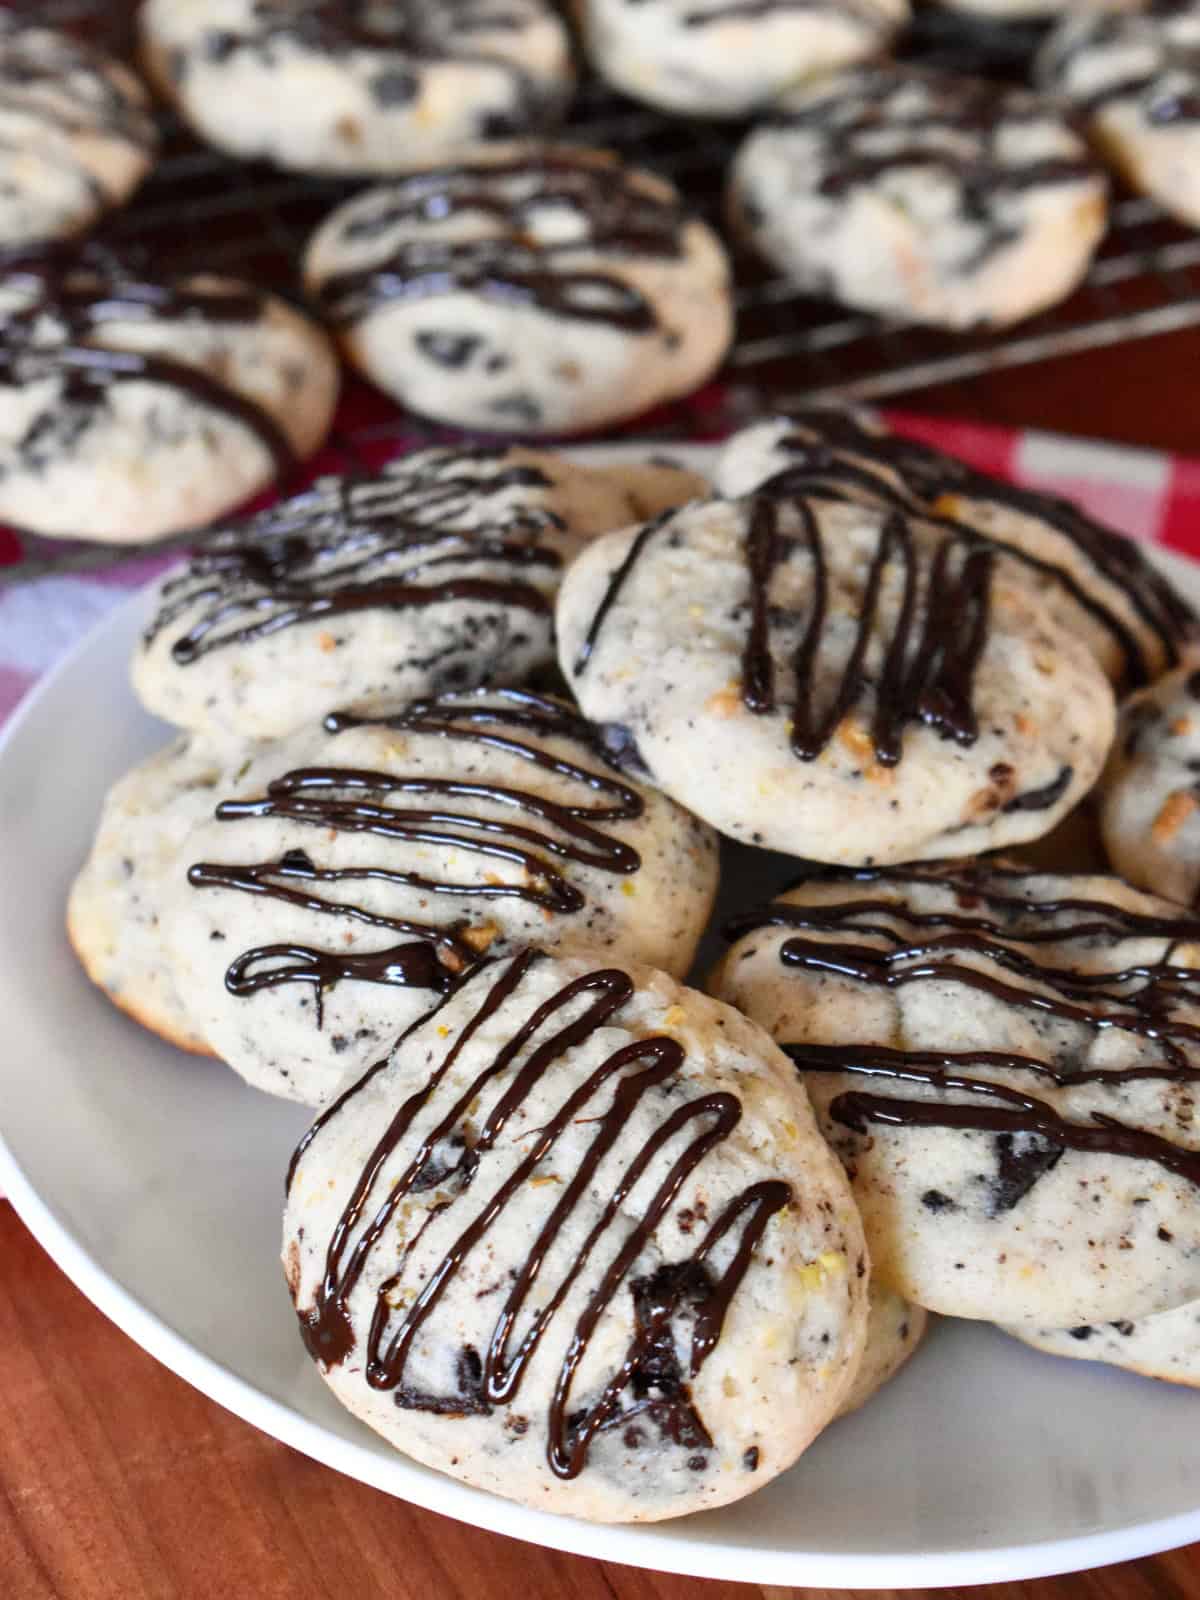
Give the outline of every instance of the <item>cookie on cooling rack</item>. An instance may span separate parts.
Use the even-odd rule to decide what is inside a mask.
[[[1133,188],[1154,198],[1170,214],[1191,225],[1200,225],[1200,4],[1195,0],[1158,0],[1147,9],[1124,14],[1107,11],[1069,15],[1048,39],[1037,58],[1036,73],[1043,87],[1074,105],[1085,119],[1096,146]]]
[[[152,165],[158,141],[145,90],[126,68],[62,33],[29,24],[7,11],[0,13],[0,254],[12,254],[80,234],[132,193]]]
[[[728,261],[716,233],[686,212],[676,191],[665,181],[625,166],[608,153],[567,146],[500,145],[472,147],[444,165],[413,166],[401,178],[358,195],[334,211],[311,239],[304,263],[310,293],[337,331],[350,362],[413,411],[459,427],[540,434],[583,432],[628,418],[697,388],[719,365],[731,340],[733,320]]]
[[[133,662],[133,686],[147,708],[180,726],[277,738],[336,709],[366,710],[452,689],[521,681],[554,663],[553,602],[564,568],[590,536],[635,522],[646,503],[691,493],[692,475],[653,468],[596,470],[576,466],[549,452],[469,447],[428,450],[403,458],[373,477],[333,477],[237,526],[209,535],[188,561],[162,578],[151,599],[151,620]]]
[[[435,5],[407,0],[270,0],[145,0],[139,15],[142,56],[148,72],[194,130],[209,143],[238,157],[269,160],[284,168],[319,173],[389,173],[419,157],[478,139],[535,131],[558,119],[569,97],[574,80],[565,26],[546,0],[439,0]]]
[[[470,1483],[537,1507],[605,1521],[652,1521],[730,1502],[767,1483],[793,1462],[842,1404],[862,1348],[868,1286],[861,1230],[845,1183],[784,1060],[763,1033],[732,1010],[640,966],[527,951],[483,966],[320,1119],[301,1144],[290,1172],[282,1254],[305,1345],[339,1400],[408,1455]]]
[[[1058,625],[1019,567],[958,531],[815,493],[698,502],[657,521],[593,541],[563,580],[557,612],[560,664],[587,717],[604,726],[631,766],[732,838],[802,857],[851,864],[904,860],[1015,843],[1047,832],[1097,778],[1111,741],[1115,714],[1111,689],[1090,652]]]
[[[1172,666],[1200,627],[1193,609],[1132,541],[1099,524],[1071,502],[982,472],[931,446],[891,434],[873,417],[827,408],[814,408],[764,419],[733,435],[719,457],[714,476],[719,493],[736,496],[764,489],[795,490],[812,486],[850,499],[952,523],[1003,544],[1024,567],[1069,631],[1089,644],[1112,680],[1130,687],[1144,684]]]
[[[759,0],[752,4],[730,4],[728,0],[575,0],[585,49],[597,71],[611,84],[631,97],[671,111],[703,117],[737,117],[767,105],[801,78],[882,53],[908,16],[908,0],[864,0],[849,7],[827,0],[800,5],[781,0]]]
[[[515,689],[442,696],[372,722],[338,716],[327,731],[297,734],[265,751],[215,820],[195,829],[183,846],[190,869],[162,913],[181,991],[198,1030],[237,1071],[262,1089],[313,1104],[327,1102],[342,1079],[377,1060],[404,1028],[431,1008],[475,960],[529,943],[632,957],[680,975],[687,971],[710,911],[718,874],[715,838],[697,819],[614,771],[592,729],[564,703]]]
[[[784,97],[776,114],[752,130],[735,157],[730,184],[730,218],[765,258],[806,291],[884,315],[958,329],[1011,324],[1063,299],[1083,276],[1106,225],[1106,182],[1082,140],[1053,103],[1012,87],[888,63],[852,69],[803,87]]]
[[[204,275],[172,280],[145,281],[107,259],[89,254],[77,262],[22,269],[0,277],[0,520],[40,534],[133,544],[205,524],[284,474],[319,445],[330,423],[339,385],[336,357],[320,328],[273,296],[233,280]]]
[[[1200,897],[1200,656],[1196,656],[1123,704],[1113,750],[1098,791],[1098,812],[1103,843],[1115,869],[1131,882],[1181,904],[1195,905]]]
[[[1200,1387],[1200,1304],[1193,1303],[1151,1317],[1096,1324],[1083,1324],[1067,1329],[1041,1329],[1007,1326],[1002,1331],[1047,1354],[1078,1360],[1097,1361],[1145,1376],[1193,1388]]]
[[[897,1374],[914,1354],[925,1336],[929,1321],[927,1312],[881,1284],[871,1281],[869,1289],[866,1339],[851,1389],[843,1401],[838,1416],[846,1416],[862,1408]]]
[[[230,740],[217,743],[183,736],[134,767],[108,791],[88,859],[75,880],[68,901],[66,930],[86,973],[123,1012],[179,1048],[201,1054],[210,1053],[204,1037],[197,1032],[180,997],[159,920],[176,875],[183,875],[179,847],[193,827],[209,818],[219,797],[234,787],[239,772],[255,750],[250,743]]]
[[[1191,1113],[1200,1058],[1200,922],[1110,876],[1057,875],[994,860],[807,875],[776,901],[733,921],[734,942],[713,976],[712,990],[765,1027],[793,1060],[823,1129],[852,1176],[878,1281],[934,1311],[1037,1328],[1146,1317],[1200,1298],[1200,1136]]]

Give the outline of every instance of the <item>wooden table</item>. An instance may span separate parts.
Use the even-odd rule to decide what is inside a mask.
[[[420,1511],[318,1465],[231,1416],[156,1363],[95,1311],[34,1242],[6,1203],[0,1207],[0,1600],[465,1600],[740,1600],[744,1596],[822,1595],[829,1591],[790,1591],[659,1575],[538,1549]],[[903,405],[1200,454],[1199,331],[909,396]],[[1190,1600],[1200,1595],[1200,1545],[1162,1557],[1078,1576],[928,1595],[967,1594],[989,1600]]]

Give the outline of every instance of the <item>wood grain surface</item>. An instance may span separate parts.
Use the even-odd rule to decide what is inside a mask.
[[[420,1511],[318,1465],[223,1411],[155,1362],[91,1307],[27,1233],[8,1204],[0,1202],[0,1600],[414,1600],[734,1600],[831,1594],[672,1577],[542,1550]],[[1012,424],[1031,425],[1200,454],[1194,375],[1200,368],[1199,331],[906,397],[899,404]],[[993,1600],[1200,1600],[1200,1545],[1158,1558],[1092,1573],[1026,1583],[927,1593]]]

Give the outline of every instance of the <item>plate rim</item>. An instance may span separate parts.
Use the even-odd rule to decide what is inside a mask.
[[[736,1545],[717,1538],[662,1539],[657,1531],[673,1524],[600,1524],[522,1506],[408,1461],[399,1450],[392,1458],[340,1437],[235,1373],[152,1312],[92,1255],[25,1174],[0,1127],[0,1185],[22,1223],[83,1295],[127,1336],[178,1377],[245,1422],[312,1459],[415,1506],[494,1533],[571,1554],[680,1575],[788,1586],[868,1589],[931,1588],[1029,1580],[1095,1568],[1157,1554],[1200,1539],[1200,1499],[1194,1510],[1097,1532],[978,1549],[960,1548],[919,1552],[811,1552]],[[104,646],[110,634],[125,633],[144,610],[147,585],[136,589],[98,621],[38,681],[0,732],[0,781],[13,748],[37,722],[42,704],[80,661]],[[1200,578],[1200,563],[1170,549],[1135,541],[1156,564]],[[530,1529],[505,1525],[534,1518]]]

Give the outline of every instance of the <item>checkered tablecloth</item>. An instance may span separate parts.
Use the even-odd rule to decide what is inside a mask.
[[[896,430],[954,453],[973,464],[1016,481],[1072,497],[1101,520],[1136,539],[1164,544],[1200,559],[1200,460],[1026,430],[1016,430],[889,412],[888,419]],[[0,726],[7,719],[33,684],[81,636],[123,598],[176,558],[161,555],[138,556],[102,572],[45,577],[0,587]],[[0,565],[19,560],[21,552],[18,539],[0,530]],[[375,465],[403,451],[403,442],[392,436],[371,453]],[[313,473],[346,464],[328,452],[313,465]]]

